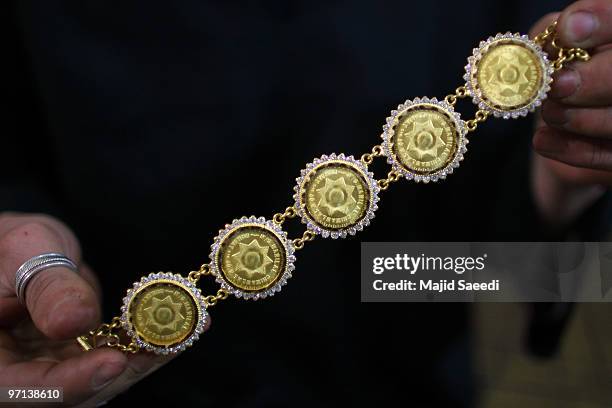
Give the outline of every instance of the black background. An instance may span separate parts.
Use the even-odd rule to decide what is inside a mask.
[[[381,127],[389,111],[407,98],[430,95],[442,98],[461,84],[465,60],[480,40],[505,30],[525,32],[543,13],[561,9],[565,2],[493,1],[425,2],[389,1],[41,1],[2,2],[6,99],[8,108],[2,111],[3,139],[0,167],[0,209],[47,212],[60,217],[78,233],[86,257],[103,282],[106,319],[117,314],[125,289],[144,274],[161,270],[187,273],[207,260],[211,241],[223,224],[243,215],[271,216],[292,203],[292,188],[301,168],[315,157],[333,152],[359,155],[380,141]],[[359,296],[359,241],[530,241],[573,238],[598,240],[605,225],[598,207],[568,231],[551,232],[538,220],[528,188],[528,169],[533,118],[508,121],[490,120],[472,136],[465,162],[447,181],[433,185],[418,185],[403,181],[384,194],[374,223],[356,238],[337,241],[318,239],[297,254],[297,272],[280,294],[257,303],[231,299],[212,309],[213,326],[193,348],[110,403],[199,404],[213,406],[318,406],[399,401],[410,406],[471,406],[478,393],[471,371],[469,306],[461,304],[361,304]],[[474,112],[470,102],[457,105],[466,118]],[[288,229],[296,236],[303,227],[294,219]],[[387,170],[381,159],[375,170],[381,177]],[[215,291],[212,281],[204,281],[205,292]]]

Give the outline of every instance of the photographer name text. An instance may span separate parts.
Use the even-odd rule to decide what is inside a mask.
[[[422,254],[418,256],[411,256],[407,254],[397,254],[392,257],[379,257],[373,258],[372,267],[372,273],[379,276],[390,270],[402,271],[411,275],[411,279],[401,279],[389,282],[379,278],[372,281],[373,289],[377,291],[407,291],[450,292],[475,291],[500,291],[500,283],[499,279],[475,282],[467,279],[437,279],[417,278],[413,275],[420,272],[451,272],[455,276],[474,271],[483,271],[486,266],[487,253],[477,257],[452,257],[426,256]]]

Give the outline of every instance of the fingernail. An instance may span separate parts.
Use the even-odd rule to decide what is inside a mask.
[[[561,126],[565,124],[568,120],[567,109],[563,106],[559,104],[553,102],[545,103],[542,109],[542,115],[545,121],[550,125],[557,126]]]
[[[584,11],[578,11],[571,14],[568,18],[566,24],[566,35],[568,40],[577,43],[583,42],[589,38],[596,29],[597,22],[594,15],[592,13]]]
[[[145,354],[140,355],[135,355],[128,363],[131,370],[136,374],[143,374],[155,366],[157,362],[155,358]]]
[[[553,98],[561,99],[573,95],[577,90],[579,85],[580,79],[578,74],[575,70],[571,69],[564,69],[555,77],[551,87],[550,96]]]
[[[122,373],[124,369],[124,365],[117,363],[103,363],[98,369],[94,375],[92,381],[92,387],[94,391],[100,390],[106,386]]]

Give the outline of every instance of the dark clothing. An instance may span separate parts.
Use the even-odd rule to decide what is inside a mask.
[[[442,98],[460,85],[467,56],[480,40],[505,30],[525,32],[542,14],[565,7],[562,1],[467,2],[345,1],[32,1],[21,0],[9,16],[16,55],[4,63],[16,65],[8,80],[15,91],[6,120],[16,126],[3,134],[0,194],[0,209],[39,211],[57,215],[78,233],[86,258],[102,279],[106,319],[118,314],[124,291],[142,275],[161,270],[186,273],[207,261],[211,241],[223,224],[243,215],[271,216],[292,203],[292,188],[303,165],[324,153],[342,152],[358,156],[380,142],[381,126],[391,110],[406,99],[424,95]],[[396,399],[408,406],[471,406],[476,389],[471,370],[469,306],[462,304],[361,304],[359,297],[359,241],[461,241],[564,240],[569,232],[548,233],[538,218],[527,186],[533,117],[524,120],[490,120],[473,135],[464,164],[443,183],[423,185],[402,181],[384,193],[375,222],[355,238],[335,241],[318,239],[297,254],[296,273],[280,294],[257,303],[231,299],[212,309],[213,326],[188,352],[110,403],[195,404],[221,406],[323,406],[373,403],[387,405]],[[605,199],[570,230],[576,239],[599,240],[604,226]],[[474,113],[469,101],[457,105],[466,119]],[[214,292],[213,280],[203,279],[204,292]],[[296,236],[302,227],[293,219],[290,230]],[[381,164],[374,168],[381,177],[388,169]]]

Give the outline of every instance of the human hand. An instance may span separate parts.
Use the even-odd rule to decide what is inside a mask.
[[[612,185],[612,0],[582,0],[574,3],[561,12],[547,15],[536,24],[531,31],[531,37],[544,30],[553,20],[558,19],[557,31],[560,45],[566,47],[577,47],[588,49],[592,57],[590,61],[572,63],[555,74],[549,97],[543,104],[538,120],[533,140],[533,146],[536,152],[533,161],[533,178],[535,198],[542,212],[552,221],[569,221],[603,194],[605,187]],[[557,58],[553,47],[548,49],[551,59]]]
[[[76,344],[75,337],[99,326],[101,293],[95,274],[81,259],[79,244],[72,232],[60,222],[47,216],[5,213],[0,215],[0,385],[22,387],[33,386],[54,386],[63,387],[64,403],[68,405],[94,406],[111,398],[146,376],[170,360],[172,356],[157,356],[145,352],[127,355],[118,350],[104,347],[85,352]],[[25,307],[20,304],[15,293],[15,274],[20,265],[30,257],[49,252],[58,252],[64,254],[79,266],[78,273],[63,267],[50,268],[36,274],[27,285]]]

